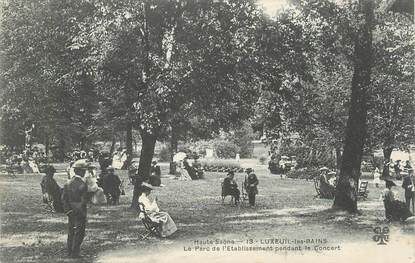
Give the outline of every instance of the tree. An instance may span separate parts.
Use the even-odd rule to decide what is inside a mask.
[[[139,131],[143,142],[139,166],[139,170],[145,178],[149,173],[156,141],[164,130],[179,116],[202,116],[207,120],[211,120],[223,127],[237,121],[240,116],[247,116],[255,99],[255,92],[252,88],[255,84],[253,64],[254,57],[250,53],[254,48],[255,24],[261,15],[253,1],[202,2],[188,1],[120,1],[116,3],[100,1],[94,3],[96,12],[84,25],[86,29],[75,38],[72,47],[80,50],[87,49],[90,55],[85,59],[90,65],[96,65],[97,80],[104,84],[100,89],[108,90],[109,97],[113,100],[115,94],[128,94],[129,103],[124,99],[120,100],[127,105],[122,112],[126,112],[126,119],[134,124]],[[133,199],[133,205],[136,200],[136,195]]]

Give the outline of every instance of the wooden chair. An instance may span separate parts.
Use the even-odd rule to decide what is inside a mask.
[[[359,184],[359,186],[357,194],[358,199],[362,199],[366,200],[368,196],[368,181],[361,181]]]
[[[154,222],[148,215],[145,210],[145,207],[143,203],[139,203],[138,206],[139,211],[138,212],[139,215],[142,214],[142,218],[141,221],[146,229],[147,231],[147,233],[143,235],[141,235],[142,237],[142,239],[146,239],[148,236],[152,235],[156,237],[161,237],[161,223],[157,222]]]

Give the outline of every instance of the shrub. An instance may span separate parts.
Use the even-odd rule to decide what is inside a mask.
[[[170,148],[169,146],[165,146],[161,148],[158,154],[158,158],[160,162],[168,162],[170,159]]]
[[[319,174],[319,169],[315,168],[300,168],[302,169],[293,170],[288,172],[287,175],[288,178],[297,179],[303,179],[310,180],[318,176]]]
[[[215,141],[214,146],[217,156],[220,158],[226,159],[227,158],[235,158],[236,154],[238,154],[240,150],[240,149],[235,143],[223,140],[217,140],[219,141]]]

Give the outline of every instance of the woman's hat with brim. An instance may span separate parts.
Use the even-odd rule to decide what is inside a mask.
[[[226,174],[230,175],[234,175],[234,171],[232,170],[228,170],[228,173]]]
[[[141,186],[146,189],[150,190],[154,190],[154,188],[151,184],[144,182],[143,182]]]
[[[328,172],[328,175],[336,175],[336,172],[332,171]]]
[[[328,171],[329,169],[330,168],[323,166],[325,167],[320,168],[319,171]]]

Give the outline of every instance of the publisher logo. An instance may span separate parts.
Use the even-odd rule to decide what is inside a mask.
[[[380,227],[376,227],[374,228],[374,232],[377,233],[373,236],[373,240],[379,244],[376,245],[386,245],[389,240],[389,228],[386,226],[382,228]]]

